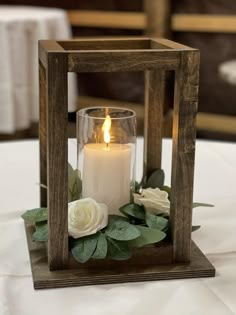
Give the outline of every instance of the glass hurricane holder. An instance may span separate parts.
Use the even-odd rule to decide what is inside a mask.
[[[133,111],[123,108],[101,107],[83,109],[77,112],[77,130],[78,152],[78,168],[81,174],[82,182],[82,198],[90,197],[94,199],[98,202],[108,205],[109,214],[120,214],[119,208],[125,204],[129,203],[135,187],[135,165],[136,143],[136,115]]]

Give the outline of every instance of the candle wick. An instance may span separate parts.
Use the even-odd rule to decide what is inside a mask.
[[[106,143],[106,147],[108,148],[108,143]]]

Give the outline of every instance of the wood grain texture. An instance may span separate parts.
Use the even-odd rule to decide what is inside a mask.
[[[163,45],[163,47],[165,47],[169,49],[182,50],[190,50],[190,51],[194,50],[194,49],[190,47],[177,42],[175,42],[165,38],[151,38],[151,48],[155,48],[157,44],[158,45]]]
[[[149,258],[141,264],[130,264],[129,261],[122,262],[113,262],[116,264],[109,268],[100,266],[97,268],[89,268],[87,264],[80,264],[80,268],[63,270],[51,271],[48,269],[47,260],[47,253],[45,243],[31,242],[32,230],[32,226],[26,224],[26,231],[30,256],[34,287],[36,289],[56,288],[78,286],[105,284],[131,282],[176,279],[203,277],[213,277],[215,274],[215,270],[212,265],[194,243],[192,246],[191,263],[163,264],[165,265],[150,264]]]
[[[149,49],[150,47],[150,40],[149,38],[141,37],[135,37],[119,38],[109,37],[93,38],[89,37],[91,38],[77,38],[73,40],[62,41],[58,41],[59,45],[63,47],[66,50],[120,50],[124,49],[128,50],[143,49]]]
[[[47,111],[46,104],[46,71],[44,67],[40,61],[39,64],[39,134],[40,156],[40,184],[43,185],[47,186],[47,119],[46,115]],[[40,189],[40,206],[43,207],[47,207],[47,190],[41,186]]]
[[[161,50],[118,50],[114,51],[110,50],[104,51],[81,51],[76,53],[72,53],[68,52],[68,67],[69,71],[74,72],[82,73],[91,72],[106,72],[129,71],[140,71],[156,69],[173,70],[177,68],[179,64],[179,60],[180,54],[178,51],[165,49]]]
[[[47,174],[48,192],[49,226],[48,259],[50,270],[66,267],[68,259],[68,223],[68,168],[67,164],[68,158],[67,129],[67,110],[68,106],[67,77],[67,55],[58,53],[48,53],[47,80],[47,160],[48,170]]]
[[[51,51],[64,53],[64,49],[59,45],[57,41],[53,40],[39,40],[39,41],[38,51],[39,59],[45,68],[47,68],[48,60],[48,52]]]
[[[154,71],[146,71],[145,80],[145,104],[144,127],[144,175],[146,179],[155,169],[161,168],[162,146],[162,136],[163,114],[164,103],[165,83],[165,72],[153,70]]]
[[[168,47],[166,44],[162,43],[158,40],[156,40],[154,39],[156,38],[150,40],[150,49],[172,49],[172,47]]]
[[[199,51],[181,51],[181,63],[179,68],[176,73],[175,84],[174,116],[173,119],[173,137],[172,160],[171,187],[171,205],[170,218],[172,233],[172,237],[174,249],[174,261],[179,262],[189,262],[191,254],[191,237],[192,215],[193,182],[194,170],[195,143],[196,131],[196,120],[198,97],[199,63]]]
[[[161,37],[169,37],[170,35],[170,21],[171,19],[170,0],[146,0],[144,1],[144,5],[146,16],[146,25],[145,34],[150,37],[154,36]]]

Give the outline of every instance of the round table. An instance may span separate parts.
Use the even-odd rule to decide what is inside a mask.
[[[193,216],[193,224],[202,226],[199,230],[193,233],[193,239],[216,268],[216,278],[159,281],[121,284],[104,285],[35,291],[33,286],[23,220],[19,217],[24,211],[39,206],[39,150],[38,141],[0,142],[0,229],[1,233],[0,248],[0,315],[49,315],[53,314],[62,315],[66,314],[75,315],[79,314],[84,315],[173,315],[229,315],[236,314],[236,302],[235,298],[236,286],[236,202],[235,189],[236,167],[236,144],[205,141],[197,141],[194,197],[194,201],[213,203],[215,208],[195,208]],[[166,184],[170,184],[170,173],[172,142],[166,139],[163,144],[163,168],[166,173]],[[76,140],[71,139],[68,146],[70,162],[75,168],[77,155]],[[142,173],[142,141],[139,139],[137,146],[137,176],[140,180]]]
[[[235,85],[236,85],[236,60],[232,60],[222,63],[219,67],[220,76],[223,78],[221,79],[223,79],[230,84]]]
[[[65,39],[71,37],[71,31],[67,16],[65,11],[59,9],[35,7],[15,6],[0,6],[0,41],[1,45],[0,72],[0,133],[12,133],[17,130],[21,130],[29,128],[32,122],[38,122],[39,115],[38,104],[38,39]],[[70,75],[69,82],[69,111],[76,110],[76,80]]]

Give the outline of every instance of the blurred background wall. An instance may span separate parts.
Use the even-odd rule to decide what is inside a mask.
[[[200,112],[213,114],[215,127],[208,130],[207,125],[207,119],[198,129],[198,135],[205,138],[209,138],[231,140],[236,140],[236,134],[234,126],[231,132],[227,129],[230,123],[233,127],[234,120],[217,120],[220,116],[214,116],[215,113],[225,115],[229,118],[236,118],[236,85],[230,84],[223,79],[219,73],[219,67],[223,62],[234,59],[236,60],[236,27],[234,32],[218,32],[172,31],[171,26],[170,19],[167,19],[166,23],[168,30],[166,36],[187,45],[200,49],[201,55],[200,85],[199,108]],[[79,76],[79,94],[83,95],[137,103],[143,103],[143,73],[105,73],[103,74],[84,74]],[[50,7],[58,7],[68,10],[94,10],[117,11],[126,11],[143,12],[145,3],[141,0],[136,1],[118,0],[94,0],[86,1],[64,0],[0,0],[0,4],[21,5],[30,5]],[[170,16],[176,13],[193,14],[232,15],[236,10],[236,0],[180,0],[172,0],[170,4]],[[92,27],[73,26],[73,36],[122,36],[144,35],[145,30],[139,30]],[[225,127],[222,132],[222,123]],[[203,120],[209,118],[204,116]],[[226,127],[227,132],[223,131]],[[71,116],[73,121],[73,113]]]

